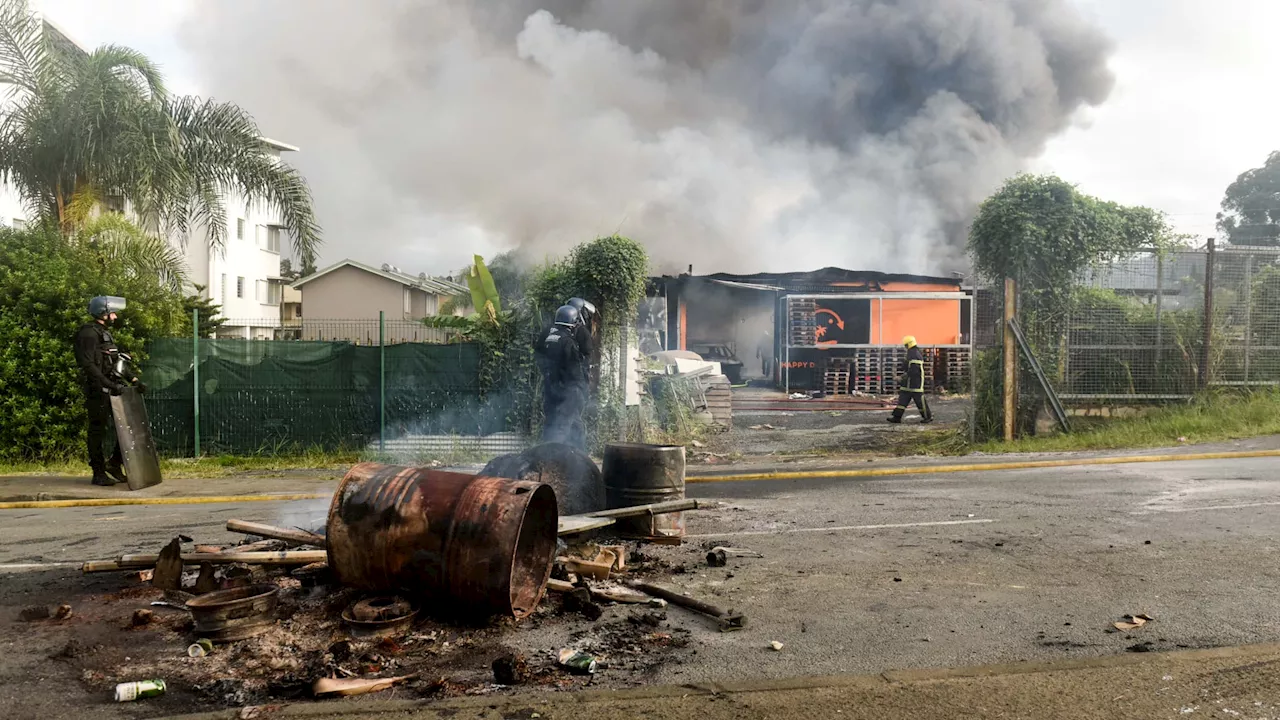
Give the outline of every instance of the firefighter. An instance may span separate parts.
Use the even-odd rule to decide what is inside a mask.
[[[120,445],[116,437],[109,396],[121,393],[133,381],[141,391],[145,389],[131,369],[125,368],[122,375],[116,362],[119,352],[109,329],[118,319],[117,312],[126,309],[125,298],[99,296],[91,299],[87,308],[92,321],[81,327],[74,336],[74,353],[82,374],[82,386],[87,417],[87,439],[88,459],[92,474],[92,484],[102,486],[126,482]],[[113,450],[109,460],[104,455],[104,441],[112,440]]]
[[[921,412],[921,423],[931,423],[933,418],[925,397],[924,388],[924,357],[913,336],[908,335],[903,338],[903,344],[907,350],[907,355],[900,367],[900,372],[898,403],[887,421],[893,423],[901,423],[903,415],[913,400]]]
[[[544,412],[543,441],[567,444],[585,452],[586,446],[585,428],[582,415],[587,405],[590,358],[579,345],[583,320],[577,308],[567,304],[557,310],[554,324],[541,339],[536,349],[543,378]]]

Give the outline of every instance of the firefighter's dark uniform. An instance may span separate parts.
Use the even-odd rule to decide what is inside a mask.
[[[587,404],[590,357],[580,344],[580,339],[585,333],[580,325],[571,329],[556,324],[544,334],[537,349],[543,376],[544,414],[543,442],[564,443],[585,451],[586,435],[582,416]]]
[[[111,393],[118,393],[125,388],[124,379],[116,375],[113,365],[113,354],[118,351],[110,332],[102,323],[92,322],[80,327],[74,338],[75,357],[82,372],[82,385],[88,419],[87,434],[88,459],[96,483],[104,484],[108,471],[115,481],[123,481],[121,448],[116,438],[110,400]],[[104,440],[112,440],[113,450],[109,460],[104,457]]]
[[[924,358],[921,349],[913,344],[907,351],[907,356],[902,362],[903,385],[900,385],[897,405],[888,421],[897,423],[901,421],[903,415],[913,400],[920,411],[924,423],[932,422],[932,415],[926,400],[924,390]]]

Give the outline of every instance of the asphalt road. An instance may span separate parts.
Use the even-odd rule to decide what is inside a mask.
[[[1280,569],[1277,565],[1280,501],[1276,459],[1238,459],[842,480],[773,481],[689,486],[690,496],[723,501],[722,508],[688,515],[689,544],[665,552],[692,569],[669,584],[748,614],[751,623],[746,631],[720,635],[699,617],[672,610],[671,619],[693,631],[692,655],[658,668],[650,683],[682,683],[773,678],[1115,655],[1132,650],[1166,650],[1280,641]],[[0,702],[30,702],[38,659],[22,660],[28,638],[13,621],[20,607],[35,602],[58,602],[57,593],[112,586],[113,579],[82,579],[72,567],[32,567],[110,557],[125,551],[153,551],[179,531],[206,542],[234,539],[220,528],[227,517],[301,525],[324,516],[324,502],[0,511],[0,572],[0,622],[9,628],[0,639]],[[727,568],[709,569],[699,558],[714,544],[760,551],[765,558],[733,560]],[[1105,632],[1125,613],[1148,613],[1156,620],[1135,632]],[[51,699],[40,710],[46,719],[76,715]],[[549,648],[564,638],[541,637],[531,628],[527,643]],[[77,683],[48,671],[71,695]],[[769,649],[771,640],[785,644],[780,653]]]

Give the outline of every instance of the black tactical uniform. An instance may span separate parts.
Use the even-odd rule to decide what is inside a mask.
[[[564,443],[585,451],[586,435],[582,416],[588,401],[590,356],[585,354],[579,344],[582,326],[576,322],[561,322],[558,316],[558,322],[543,335],[536,349],[543,376],[544,416],[543,442]]]
[[[125,481],[121,451],[116,437],[109,395],[122,391],[126,387],[124,379],[117,374],[114,367],[115,355],[118,351],[110,332],[104,323],[95,321],[81,327],[74,337],[75,357],[82,371],[82,387],[85,394],[85,404],[88,417],[87,437],[88,457],[95,485],[112,484]],[[108,439],[112,440],[113,450],[109,461],[104,456],[104,441]]]
[[[900,369],[903,375],[903,382],[899,389],[898,403],[888,421],[895,423],[901,422],[902,417],[909,405],[914,401],[920,411],[923,423],[932,422],[932,415],[926,400],[924,390],[924,357],[920,348],[913,342],[908,346],[907,357],[902,361]]]

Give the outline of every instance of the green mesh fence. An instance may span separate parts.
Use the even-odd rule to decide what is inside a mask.
[[[486,435],[506,429],[504,404],[482,402],[478,383],[479,349],[475,344],[404,344],[368,347],[342,342],[203,340],[199,342],[200,436],[202,454],[272,454],[316,448],[329,450],[365,448],[379,440],[381,429],[380,353],[385,350],[386,437],[390,439],[408,433]],[[146,400],[158,451],[170,457],[194,453],[193,351],[191,339],[169,339],[153,342],[142,374],[151,389]]]

